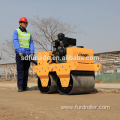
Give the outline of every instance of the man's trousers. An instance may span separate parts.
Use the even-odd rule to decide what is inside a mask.
[[[28,73],[30,65],[30,61],[28,60],[21,60],[21,56],[20,58],[19,54],[16,54],[16,58],[17,72],[17,85],[19,89],[26,89],[28,80]]]

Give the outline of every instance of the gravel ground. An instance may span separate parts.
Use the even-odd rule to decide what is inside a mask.
[[[99,91],[113,91],[111,92],[116,91],[120,91],[120,83],[95,83],[95,89]],[[0,82],[0,88],[6,88],[13,89],[17,89],[17,84],[16,83],[4,82]],[[30,87],[33,89],[39,89],[37,87],[37,83],[34,82],[34,83],[29,82],[28,85]]]
[[[42,94],[37,90],[23,92],[19,92],[18,93],[16,89],[10,89],[6,88],[2,89],[0,87],[0,120],[57,120],[106,120],[119,120],[120,116],[120,94],[114,93],[97,93],[95,92],[90,94],[72,95],[60,95],[59,93],[55,94]]]
[[[37,87],[37,83],[35,82],[29,82],[28,86],[32,88],[34,90],[30,91],[22,92],[17,92],[17,87],[16,82],[4,81],[0,81],[0,120],[57,120],[55,119],[62,120],[119,120],[120,116],[119,112],[120,110],[120,84],[96,83],[94,92],[90,93],[90,94],[70,95],[60,95],[59,93],[55,94],[41,94],[38,89]]]

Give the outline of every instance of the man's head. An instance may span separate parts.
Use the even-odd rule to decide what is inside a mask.
[[[26,28],[28,24],[27,18],[26,17],[22,17],[21,19],[20,17],[19,23],[21,28],[27,29]]]

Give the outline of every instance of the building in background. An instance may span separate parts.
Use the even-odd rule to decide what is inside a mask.
[[[111,52],[107,52],[99,53],[94,54],[94,56],[98,56],[99,58],[99,60],[95,60],[95,63],[99,62],[100,64],[101,62],[101,69],[99,71],[95,72],[96,75],[101,74],[106,74],[111,73],[120,72],[120,51],[115,51]]]
[[[7,80],[16,79],[17,75],[16,67],[16,63],[8,63],[6,64],[0,64],[0,79],[6,79]],[[33,77],[34,73],[35,74],[32,69],[33,63],[31,63],[29,70],[29,76]]]

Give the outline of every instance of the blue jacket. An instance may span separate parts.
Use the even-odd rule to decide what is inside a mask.
[[[13,43],[15,50],[16,55],[17,54],[22,53],[24,55],[31,55],[29,54],[34,53],[35,50],[34,45],[32,38],[32,37],[31,35],[30,42],[30,48],[24,48],[20,47],[18,38],[18,34],[17,30],[14,30],[13,37]],[[21,31],[24,32],[28,32],[26,30],[24,31],[20,28]]]

